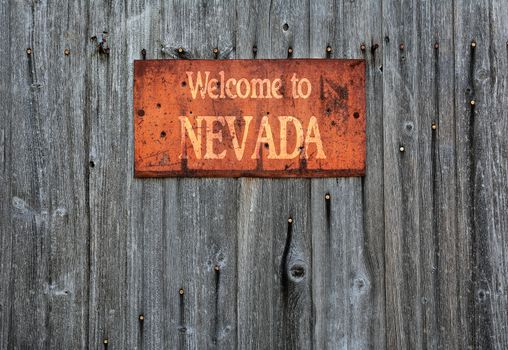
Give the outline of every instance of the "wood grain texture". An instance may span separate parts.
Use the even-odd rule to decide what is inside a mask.
[[[251,349],[278,348],[307,349],[312,345],[312,325],[313,313],[311,289],[311,255],[310,202],[310,180],[268,180],[242,179],[240,183],[240,194],[238,252],[238,347]],[[308,1],[300,1],[290,4],[279,1],[263,4],[253,1],[237,1],[237,8],[247,10],[239,17],[238,26],[249,30],[238,31],[237,43],[239,44],[238,58],[280,58],[303,57],[308,56]]]
[[[382,132],[382,74],[378,67],[381,61],[381,49],[369,50],[382,40],[380,33],[381,22],[374,17],[380,10],[380,4],[361,2],[346,2],[320,1],[311,3],[311,57],[329,57],[366,58],[367,67],[367,119],[369,134],[367,149],[368,165],[365,180],[359,178],[349,179],[312,180],[312,193],[311,197],[313,262],[313,303],[315,308],[314,347],[319,349],[384,347],[384,279],[383,252],[384,248],[382,198]],[[361,50],[361,44],[369,45],[369,49]],[[326,51],[329,46],[332,52]]]
[[[102,349],[367,349],[507,349],[508,217],[508,154],[507,129],[508,5],[504,0],[438,2],[306,0],[288,1],[223,0],[95,2],[68,3],[3,1],[0,5],[0,251],[0,349]],[[367,59],[367,173],[363,179],[137,179],[133,178],[132,81],[133,59],[319,58],[329,57]]]
[[[79,59],[84,50],[83,37],[85,30],[85,22],[71,20],[72,14],[85,10],[82,3],[66,4],[62,6],[44,3],[4,2],[2,6],[2,36],[6,36],[2,61],[2,125],[1,130],[2,176],[0,181],[2,189],[1,246],[1,270],[0,347],[12,349],[23,348],[86,348],[88,304],[88,205],[86,195],[87,174],[85,164],[85,122],[81,112],[84,108],[85,86],[84,76],[86,61]],[[64,48],[70,48],[76,56],[64,54]]]

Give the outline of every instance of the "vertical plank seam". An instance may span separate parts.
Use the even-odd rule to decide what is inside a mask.
[[[86,292],[82,294],[86,296],[86,313],[85,318],[86,322],[85,327],[85,347],[91,348],[90,337],[90,330],[92,299],[92,251],[92,228],[90,196],[90,186],[91,174],[89,161],[90,155],[91,133],[91,125],[90,121],[91,115],[91,90],[90,77],[93,58],[85,61],[85,110],[83,114],[84,144],[84,150],[85,158],[83,162],[85,169],[85,209],[87,224],[87,265],[84,280],[88,282]],[[87,38],[90,34],[90,7],[86,5],[85,21],[86,19],[85,30],[85,34]],[[88,57],[87,52],[87,45],[85,45],[85,57]]]
[[[382,160],[383,196],[382,200],[383,212],[383,230],[384,236],[383,241],[384,251],[383,255],[384,279],[384,318],[385,332],[384,337],[385,343],[383,348],[386,349],[388,342],[388,333],[387,328],[388,322],[387,317],[387,271],[386,264],[387,244],[386,246],[387,238],[386,220],[387,221],[385,204],[386,196],[385,162],[385,136],[384,132],[385,124],[384,120],[385,116],[384,95],[384,90],[385,86],[384,81],[384,74],[382,74],[382,87],[381,110],[383,130],[381,133],[381,144],[383,148],[382,153]],[[380,10],[381,8],[381,41],[382,45],[381,66],[383,67],[385,61],[386,49],[385,45],[387,41],[383,39],[386,37],[385,28],[384,11],[385,0],[381,0]]]

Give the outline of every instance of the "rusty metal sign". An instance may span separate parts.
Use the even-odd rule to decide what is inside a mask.
[[[214,176],[231,177],[249,176],[256,177],[315,177],[360,176],[365,172],[365,65],[364,60],[306,59],[285,60],[144,60],[134,62],[134,97],[135,175],[139,177],[161,177],[165,176],[202,177]]]

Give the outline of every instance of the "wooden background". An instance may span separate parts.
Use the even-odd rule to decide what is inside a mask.
[[[146,1],[87,1],[6,0],[0,3],[0,349],[206,349],[368,349],[508,349],[508,47],[508,4],[505,0],[403,1],[326,0]],[[133,179],[132,80],[134,59],[147,58],[186,59],[326,57],[326,46],[332,47],[331,57],[367,59],[367,175],[363,178],[313,179]]]

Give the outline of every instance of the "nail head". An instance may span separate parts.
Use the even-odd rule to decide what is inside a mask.
[[[437,128],[437,124],[434,122],[433,121],[431,128],[434,130],[438,129]]]
[[[289,54],[293,53],[293,50],[290,46],[288,49],[288,53],[291,53]]]
[[[66,56],[70,55],[70,49],[66,48],[64,49],[64,53]]]
[[[103,341],[104,342],[102,343],[107,345],[109,343],[108,339],[104,339]]]
[[[405,150],[404,146],[400,146],[399,149],[400,152],[404,152]]]
[[[215,264],[214,269],[216,272],[220,271],[220,268],[217,264],[216,266]]]
[[[475,100],[471,100],[470,102],[471,106],[474,106],[476,104]]]
[[[366,47],[366,46],[363,42],[360,46],[361,51],[365,51]]]
[[[476,47],[477,43],[474,41],[471,42],[471,47],[474,48]]]
[[[400,50],[404,50],[405,46],[404,43],[401,43],[399,46]]]
[[[218,48],[213,48],[213,50],[212,50],[214,54],[216,54],[220,51],[219,50]]]
[[[32,49],[31,48],[27,48],[26,51],[27,55],[31,55],[32,51]]]
[[[434,45],[434,48],[437,49],[439,48],[439,43],[436,42]]]
[[[139,320],[142,321],[144,320],[144,315],[139,315]]]
[[[293,221],[293,219],[292,218],[288,218],[288,223],[292,223]]]
[[[181,47],[179,48],[178,49],[178,53],[183,53],[184,51],[185,50]]]
[[[331,46],[327,46],[326,50],[329,54],[332,50]]]
[[[325,197],[326,200],[329,200],[330,199],[330,195],[328,194],[326,194]]]
[[[182,288],[179,289],[179,294],[182,295],[184,294],[184,289]]]

